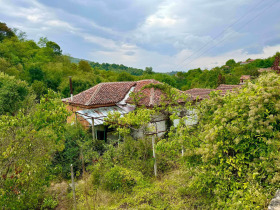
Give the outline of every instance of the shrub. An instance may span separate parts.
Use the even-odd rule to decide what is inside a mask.
[[[119,166],[114,166],[114,167],[110,169],[110,171],[105,174],[104,177],[104,185],[105,189],[112,191],[129,191],[140,182],[143,178],[143,177],[141,173],[130,170],[127,169]]]
[[[189,185],[189,190],[198,194],[204,195],[214,198],[214,202],[210,204],[212,208],[265,208],[271,196],[280,185],[280,156],[279,152],[280,148],[280,79],[278,75],[274,74],[268,74],[259,78],[255,84],[250,83],[235,93],[229,94],[224,97],[213,94],[209,100],[204,100],[200,106],[201,113],[200,118],[200,124],[195,135],[195,145],[193,139],[187,138],[187,146],[194,149],[188,155],[192,155],[197,157],[197,164],[194,168],[199,172]]]

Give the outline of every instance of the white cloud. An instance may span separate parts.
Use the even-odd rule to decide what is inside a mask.
[[[218,56],[205,56],[195,60],[193,62],[189,63],[188,68],[198,68],[198,67],[202,68],[206,68],[210,69],[214,67],[224,65],[226,61],[230,59],[234,59],[236,62],[240,61],[244,61],[249,58],[254,59],[262,58],[260,59],[267,58],[273,56],[276,52],[280,50],[280,43],[279,45],[273,46],[268,46],[264,47],[262,52],[260,53],[254,54],[250,54],[242,49],[235,50]]]

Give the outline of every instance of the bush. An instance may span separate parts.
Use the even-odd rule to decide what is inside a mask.
[[[127,169],[119,166],[114,166],[114,167],[110,169],[110,171],[105,174],[104,177],[104,185],[105,189],[112,191],[131,191],[133,187],[137,185],[142,179],[143,181],[143,177],[141,173],[130,170]]]
[[[190,184],[189,189],[192,192],[214,198],[214,201],[209,204],[213,208],[224,208],[224,207],[236,209],[243,208],[265,208],[269,200],[274,193],[276,189],[280,187],[280,156],[279,152],[280,148],[280,79],[278,75],[274,74],[267,74],[259,78],[255,84],[250,83],[240,90],[224,97],[213,94],[209,100],[204,100],[200,106],[201,113],[200,118],[200,124],[196,132],[195,137],[186,138],[188,148],[194,148],[187,155],[197,157],[197,164],[192,168],[198,172]]]

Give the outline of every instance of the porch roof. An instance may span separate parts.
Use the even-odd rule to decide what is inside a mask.
[[[103,107],[91,109],[80,110],[76,112],[79,115],[83,118],[91,125],[92,123],[92,118],[94,118],[94,126],[101,125],[104,123],[104,119],[107,117],[110,112],[117,112],[123,115],[129,112],[133,108],[129,109],[125,109],[118,106],[113,106],[109,107]]]

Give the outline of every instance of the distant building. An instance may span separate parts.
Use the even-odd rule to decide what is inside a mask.
[[[249,75],[242,75],[240,78],[240,84],[243,84],[247,81],[251,79],[251,76]]]
[[[260,73],[266,72],[270,72],[273,71],[271,67],[267,68],[261,68],[257,71]]]
[[[240,62],[240,65],[243,65],[248,64],[256,60],[252,59],[249,59],[246,61]]]

